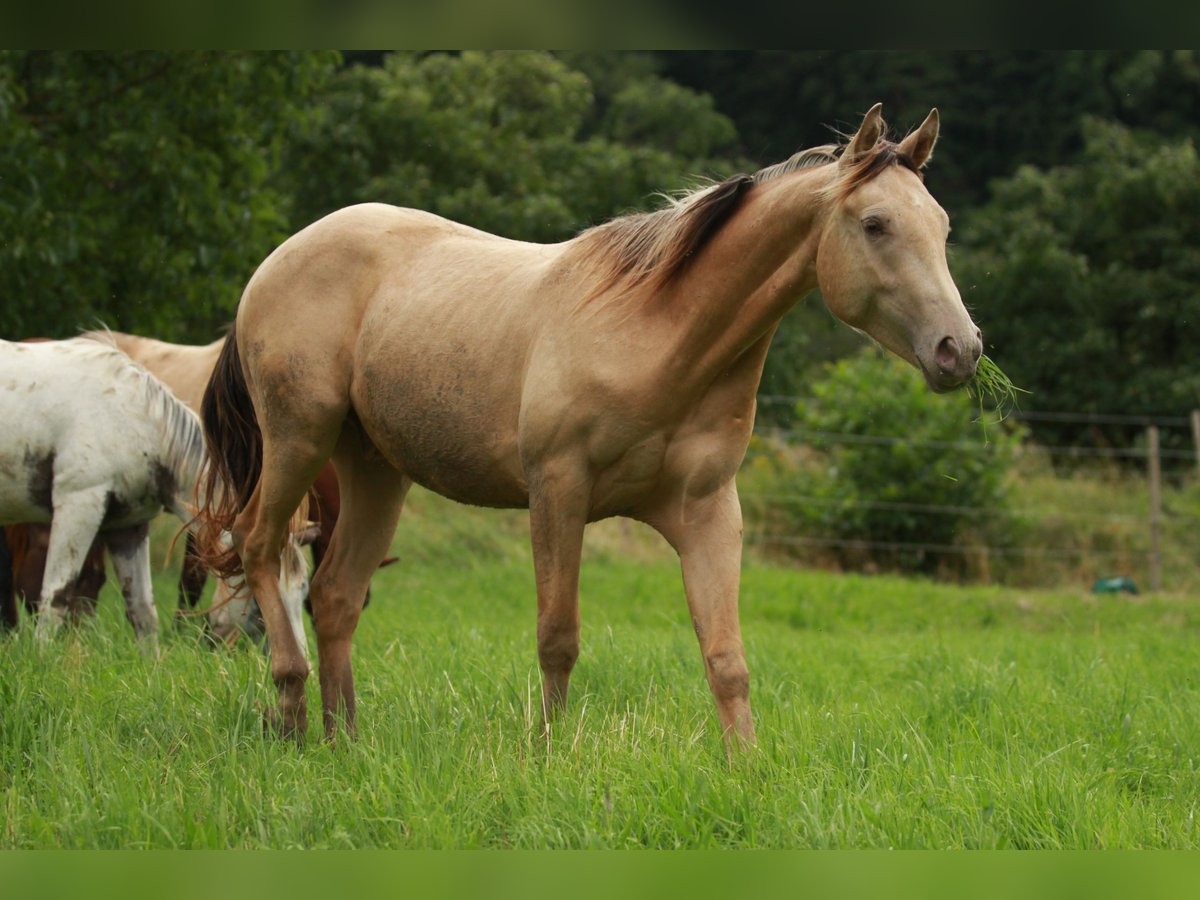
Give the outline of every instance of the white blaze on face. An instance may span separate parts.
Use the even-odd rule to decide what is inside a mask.
[[[214,598],[214,607],[209,614],[209,623],[217,637],[224,641],[231,641],[241,632],[257,641],[264,633],[263,622],[257,604],[246,585],[243,576],[239,575],[226,580],[219,580]],[[279,588],[287,617],[300,650],[308,659],[307,638],[303,620],[303,604],[309,585],[307,560],[295,538],[287,540],[281,559]],[[228,533],[223,533],[221,539],[223,546],[232,547],[232,539]]]

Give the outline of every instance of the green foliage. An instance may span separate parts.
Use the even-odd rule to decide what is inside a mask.
[[[1020,165],[1050,166],[1069,160],[1082,146],[1081,116],[1095,116],[1177,137],[1200,135],[1195,109],[1200,105],[1200,70],[1197,51],[841,51],[703,51],[662,53],[664,75],[694,89],[712,93],[719,108],[734,119],[744,151],[765,163],[780,159],[799,148],[831,141],[834,129],[848,131],[874,102],[883,101],[886,120],[901,133],[917,125],[933,105],[942,112],[943,130],[927,179],[933,193],[954,218],[986,199],[989,180],[1012,175]]]
[[[1011,471],[1021,435],[1015,429],[973,420],[979,409],[965,391],[941,396],[931,393],[917,373],[908,366],[871,348],[828,366],[796,408],[796,437],[804,453],[762,450],[762,462],[751,461],[749,482],[783,520],[774,527],[786,526],[809,538],[867,542],[867,558],[912,570],[959,569],[963,559],[934,549],[1011,540],[1008,521],[997,514],[1006,508]],[[839,554],[845,562],[862,555],[862,549]],[[908,548],[887,546],[894,544],[924,545]]]
[[[297,201],[294,224],[299,227],[333,210],[356,202],[379,201],[423,209],[514,239],[554,242],[634,206],[644,206],[649,193],[681,187],[689,176],[727,173],[734,164],[717,156],[735,137],[730,121],[715,111],[709,98],[663,81],[639,66],[604,68],[596,57],[577,57],[600,72],[605,93],[599,104],[591,80],[563,60],[542,52],[466,52],[459,54],[392,53],[377,69],[355,66],[340,71],[327,88],[317,114],[292,136],[285,159],[284,182]]]
[[[208,340],[232,315],[242,288],[257,264],[286,232],[286,198],[268,186],[288,123],[302,115],[314,86],[331,70],[337,56],[306,53],[127,53],[7,52],[0,56],[0,235],[0,285],[4,337],[65,336],[97,324],[179,340]]]
[[[1109,122],[1087,120],[1084,152],[1076,163],[1045,170],[1028,167],[994,186],[995,198],[968,218],[952,265],[965,300],[978,311],[987,342],[1018,384],[1032,391],[1038,408],[1079,412],[1183,415],[1200,405],[1200,374],[1195,363],[1195,348],[1200,336],[1200,253],[1194,237],[1200,232],[1200,162],[1192,139],[1164,143]],[[1036,434],[1053,442],[1070,443],[1080,436],[1071,428],[1039,423]],[[1110,435],[1123,444],[1133,439],[1132,429]]]
[[[869,345],[869,338],[838,320],[827,309],[819,291],[814,291],[784,316],[773,338],[760,385],[759,423],[788,428],[795,424],[796,410],[787,398],[805,395],[813,378],[819,377],[820,367]]]

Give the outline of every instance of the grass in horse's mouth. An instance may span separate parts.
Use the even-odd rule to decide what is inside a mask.
[[[986,354],[979,359],[976,374],[965,385],[966,393],[979,405],[982,419],[985,401],[994,409],[999,420],[1003,421],[1017,406],[1017,393],[1029,394],[1029,391],[1016,387],[1008,376]]]

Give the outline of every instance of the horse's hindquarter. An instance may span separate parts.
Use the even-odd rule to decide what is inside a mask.
[[[52,422],[39,413],[40,390],[18,368],[8,365],[6,359],[0,359],[0,422],[5,423],[0,430],[0,522],[8,524],[23,522],[48,522],[50,517],[54,458],[54,430]]]

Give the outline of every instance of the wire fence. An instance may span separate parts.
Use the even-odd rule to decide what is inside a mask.
[[[1037,544],[1015,545],[909,540],[882,540],[821,534],[791,533],[748,519],[747,544],[786,550],[835,550],[859,555],[909,553],[982,560],[985,571],[989,559],[1079,560],[1082,556],[1093,562],[1138,564],[1146,574],[1151,590],[1162,589],[1163,523],[1172,515],[1163,511],[1162,498],[1163,474],[1177,482],[1200,472],[1200,410],[1187,417],[1038,411],[1018,411],[1011,416],[1019,421],[1088,425],[1138,426],[1145,429],[1145,442],[1130,446],[1051,445],[1029,444],[1020,457],[1112,461],[1127,470],[1144,472],[1148,488],[1145,509],[1137,512],[1066,508],[1050,505],[999,508],[907,500],[837,499],[801,491],[741,492],[749,507],[825,509],[835,517],[838,512],[881,511],[920,516],[960,516],[975,520],[1048,521],[1060,522],[1064,530],[1095,531],[1097,527],[1139,537],[1118,547]],[[984,454],[997,452],[995,446],[983,440],[938,440],[894,434],[857,434],[761,424],[754,429],[757,436],[792,447],[827,448],[838,445],[905,446],[909,449]],[[1191,450],[1179,445],[1189,442],[1182,438],[1171,447],[1162,447],[1158,432],[1164,429],[1190,429]],[[758,398],[762,406],[785,405],[794,408],[801,398],[770,395]]]

